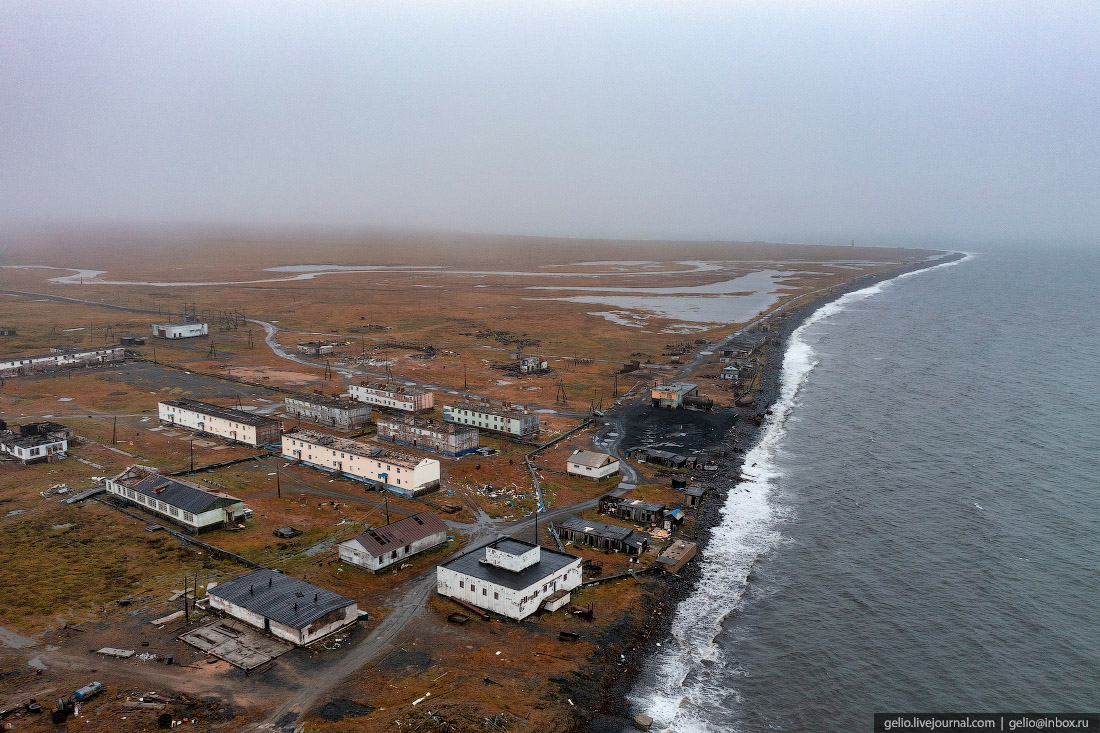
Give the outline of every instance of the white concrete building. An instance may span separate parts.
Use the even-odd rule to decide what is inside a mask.
[[[299,394],[285,397],[285,411],[288,418],[297,419],[346,431],[355,430],[369,423],[371,407],[359,401],[313,394]]]
[[[181,321],[181,322],[165,324],[153,324],[152,329],[153,336],[161,338],[172,339],[193,338],[208,335],[208,323],[189,321]]]
[[[567,459],[567,473],[595,480],[599,480],[620,473],[620,465],[619,460],[608,454],[584,450],[577,450]]]
[[[125,354],[123,346],[112,346],[96,348],[84,348],[61,346],[50,349],[52,353],[26,356],[0,358],[0,376],[12,376],[69,367],[80,367],[123,362]]]
[[[523,409],[476,402],[463,402],[443,406],[443,421],[475,427],[487,431],[506,434],[515,437],[522,437],[537,434],[539,427],[539,417],[537,413]]]
[[[447,528],[443,521],[431,511],[424,511],[390,524],[369,529],[356,537],[338,545],[338,553],[341,561],[375,572],[394,564],[403,562],[409,557],[447,543]]]
[[[357,601],[273,570],[261,569],[207,588],[210,607],[299,646],[310,644],[353,624],[358,620]]]
[[[570,592],[581,584],[581,558],[511,538],[502,538],[452,560],[437,567],[437,592],[441,595],[455,598],[483,609],[514,619],[526,618],[541,607],[553,611],[567,604],[571,597]]]
[[[354,399],[374,406],[391,410],[418,413],[432,410],[434,406],[434,393],[429,391],[410,386],[393,383],[373,382],[363,382],[358,385],[351,385],[348,389],[349,395]]]
[[[219,436],[230,440],[255,446],[267,445],[279,442],[282,431],[281,421],[248,412],[188,399],[181,399],[159,402],[159,417],[162,423]]]
[[[381,486],[405,496],[418,496],[439,489],[441,473],[439,461],[408,454],[310,430],[297,430],[282,436],[282,456],[327,471],[338,472],[350,478]]]
[[[222,492],[208,491],[192,483],[176,478],[162,475],[154,468],[132,465],[120,474],[104,481],[108,493],[125,501],[130,504],[181,526],[195,534],[216,529],[245,520],[245,508],[241,500]]]
[[[62,438],[38,435],[24,435],[4,430],[0,435],[0,453],[6,453],[25,464],[47,461],[52,457],[63,458],[68,450],[68,438]]]

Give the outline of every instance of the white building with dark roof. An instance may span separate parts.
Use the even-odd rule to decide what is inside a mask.
[[[567,460],[567,474],[575,475],[590,479],[599,480],[618,474],[620,470],[620,461],[613,456],[603,453],[585,450],[576,450]]]
[[[290,576],[269,569],[261,569],[207,588],[210,607],[299,646],[310,644],[355,623],[358,618],[357,601]]]
[[[432,512],[426,510],[387,525],[369,529],[352,539],[339,544],[338,551],[340,560],[374,572],[404,561],[409,557],[447,543],[447,528],[443,521]]]
[[[249,412],[188,399],[179,399],[159,402],[159,417],[162,423],[219,436],[230,440],[255,446],[267,445],[278,442],[282,433],[282,421]]]
[[[86,348],[59,346],[52,348],[50,353],[46,354],[0,358],[0,376],[13,376],[60,369],[67,367],[83,367],[122,362],[126,356],[123,346],[110,346],[95,348]]]
[[[104,481],[108,493],[148,512],[181,526],[195,534],[216,529],[243,520],[245,508],[242,500],[221,492],[209,491],[189,482],[173,477],[161,475],[156,469],[134,464],[121,473]]]
[[[0,431],[0,453],[6,453],[22,463],[27,464],[63,458],[66,454],[68,449],[68,439],[64,437],[36,434],[22,434],[11,431]]]
[[[454,598],[477,607],[517,620],[525,618],[542,608],[553,612],[570,601],[570,592],[581,584],[581,558],[512,538],[500,538],[437,567],[437,592],[441,595]]]

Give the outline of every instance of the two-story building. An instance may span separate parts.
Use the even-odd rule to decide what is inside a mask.
[[[512,538],[500,538],[437,567],[437,592],[441,595],[455,598],[480,608],[514,619],[523,619],[542,608],[549,611],[557,610],[569,602],[570,592],[581,584],[581,558]]]
[[[368,424],[372,407],[359,401],[314,394],[299,394],[285,397],[285,412],[287,417],[326,426],[345,431],[351,431]]]
[[[222,437],[230,440],[255,446],[267,445],[279,442],[282,431],[281,421],[249,412],[188,399],[180,399],[159,402],[159,418],[162,423]]]
[[[443,406],[443,421],[474,427],[486,431],[508,435],[514,437],[526,437],[536,434],[539,429],[539,414],[524,409],[480,402],[463,402]]]
[[[84,367],[123,362],[125,357],[125,349],[120,345],[95,348],[85,348],[65,346],[52,347],[51,352],[47,354],[0,358],[0,376],[14,376],[74,367]]]
[[[438,422],[433,420],[414,418],[411,414],[390,417],[380,416],[376,419],[377,439],[399,443],[452,456],[460,456],[476,451],[479,445],[479,429],[450,422]]]
[[[282,455],[286,458],[370,484],[380,486],[404,496],[418,496],[439,489],[441,473],[439,461],[362,443],[312,430],[301,429],[282,435]]]
[[[398,384],[390,382],[363,382],[358,385],[351,385],[348,390],[350,396],[354,399],[386,410],[416,413],[430,411],[434,408],[434,393],[430,391],[411,386]]]

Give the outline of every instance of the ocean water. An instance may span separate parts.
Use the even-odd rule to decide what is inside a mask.
[[[650,659],[630,697],[635,711],[655,717],[655,731],[871,731],[873,712],[1100,711],[1100,253],[1080,250],[1000,251],[984,253],[855,292],[823,307],[792,335],[785,355],[781,398],[746,464],[747,479],[732,489],[701,566],[701,582],[677,611],[670,636]]]

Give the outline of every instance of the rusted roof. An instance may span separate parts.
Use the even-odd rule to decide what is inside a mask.
[[[443,521],[431,511],[424,511],[388,525],[370,529],[345,543],[356,543],[372,556],[378,557],[398,547],[406,546],[440,532],[446,534],[447,528]]]

